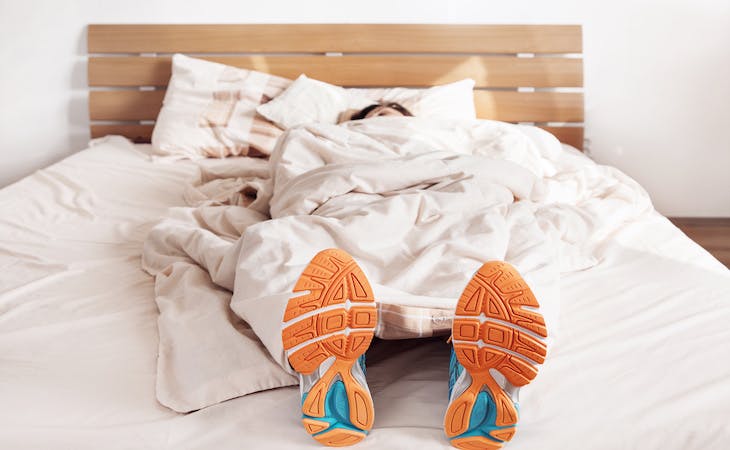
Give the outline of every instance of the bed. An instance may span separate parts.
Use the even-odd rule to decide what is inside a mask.
[[[581,148],[583,112],[580,26],[303,25],[98,25],[89,27],[89,65],[91,135],[98,138],[87,149],[0,190],[0,391],[4,404],[0,422],[1,448],[318,448],[300,427],[298,387],[263,390],[182,415],[157,402],[158,314],[153,279],[139,268],[144,237],[169,208],[185,206],[183,185],[200,179],[202,169],[218,163],[156,160],[148,143],[170,71],[170,52],[202,54],[230,64],[296,77],[301,71],[344,86],[428,86],[469,76],[477,81],[475,100],[479,117],[536,124],[555,134],[562,142]],[[561,277],[560,334],[538,379],[522,391],[520,429],[508,448],[601,448],[725,449],[730,442],[730,271],[656,212],[621,226],[600,249],[599,265]],[[356,448],[450,449],[443,432],[443,414],[446,407],[449,345],[439,338],[376,342],[368,353],[368,377],[376,407],[376,423],[371,435]],[[390,70],[361,70],[376,65]]]

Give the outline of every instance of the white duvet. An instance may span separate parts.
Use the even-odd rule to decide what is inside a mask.
[[[486,260],[506,260],[517,267],[537,294],[552,338],[559,333],[560,275],[594,266],[598,249],[618,226],[653,211],[647,195],[640,186],[616,170],[597,165],[577,152],[564,149],[553,136],[539,129],[490,121],[446,122],[412,118],[378,118],[339,126],[318,124],[291,129],[281,138],[268,166],[231,166],[221,172],[207,174],[207,183],[189,190],[188,197],[199,206],[177,210],[150,233],[145,245],[143,266],[157,277],[157,299],[161,312],[158,399],[175,410],[188,411],[262,389],[293,384],[280,338],[282,314],[295,282],[310,259],[323,248],[338,247],[350,253],[364,269],[374,287],[381,314],[376,336],[387,338],[423,337],[448,329],[454,303],[471,275]],[[247,343],[238,342],[231,358],[216,354],[186,356],[183,347],[192,346],[205,329],[233,329],[225,305],[217,305],[195,329],[180,328],[177,312],[202,308],[200,298],[215,297],[220,288],[233,292],[230,308],[252,328]],[[233,343],[221,340],[221,349]]]

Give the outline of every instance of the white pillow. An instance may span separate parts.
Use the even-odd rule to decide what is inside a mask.
[[[161,110],[156,121],[151,143],[160,153],[191,158],[212,157],[223,157],[235,155],[264,156],[270,154],[282,130],[255,112],[256,108],[282,92],[291,84],[291,80],[260,72],[242,69],[176,54],[172,62],[172,74]]]
[[[283,128],[290,128],[300,124],[316,122],[336,123],[341,112],[354,108],[361,109],[373,103],[370,99],[355,95],[350,95],[346,89],[317,80],[308,78],[306,75],[302,74],[282,93],[273,100],[258,107],[257,110],[260,114]]]
[[[282,127],[287,128],[306,123],[320,122],[329,123],[337,123],[339,117],[346,112],[353,112],[379,102],[397,102],[409,110],[414,116],[438,118],[463,119],[476,119],[473,94],[474,80],[468,79],[426,89],[392,88],[358,89],[347,89],[309,78],[302,75],[280,95],[271,101],[258,107],[257,111],[263,116]]]
[[[452,119],[476,119],[476,114],[473,91],[475,83],[474,79],[464,79],[459,81],[424,89],[402,88],[403,87],[390,88],[346,89],[351,96],[360,96],[372,100],[370,104],[378,102],[395,102],[400,104],[410,111],[414,116],[421,117]]]

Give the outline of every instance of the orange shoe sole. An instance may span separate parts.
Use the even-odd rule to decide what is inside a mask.
[[[346,252],[336,249],[329,249],[318,253],[304,270],[293,290],[294,293],[305,293],[289,299],[283,320],[286,325],[282,331],[282,339],[291,367],[302,375],[309,375],[317,371],[322,363],[334,357],[334,362],[320,377],[311,388],[302,403],[303,423],[305,430],[321,443],[328,446],[348,446],[361,441],[372,427],[374,420],[374,410],[372,398],[368,389],[353,376],[353,367],[370,346],[377,321],[377,310],[372,290],[362,270]],[[334,400],[328,398],[334,385],[341,381],[347,398],[339,391],[340,403],[347,403],[346,407],[349,411],[349,423],[336,420],[330,406]]]
[[[444,423],[445,431],[453,446],[463,449],[480,449],[491,450],[501,448],[504,442],[513,438],[518,417],[518,412],[512,399],[492,376],[490,370],[498,370],[513,386],[520,387],[532,382],[538,372],[537,365],[544,362],[547,350],[546,345],[541,338],[548,337],[544,319],[537,311],[539,304],[531,290],[514,267],[504,262],[488,262],[480,268],[465,288],[457,304],[452,330],[455,354],[458,360],[471,377],[473,383],[460,395],[449,404]],[[472,411],[478,395],[483,391],[488,391],[496,407],[495,427],[489,431],[489,437],[472,435],[462,436],[469,428]]]

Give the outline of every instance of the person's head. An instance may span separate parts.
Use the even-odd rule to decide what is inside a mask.
[[[350,120],[358,120],[381,116],[414,116],[408,109],[397,103],[393,102],[384,103],[382,102],[371,105],[353,114],[350,118]]]

